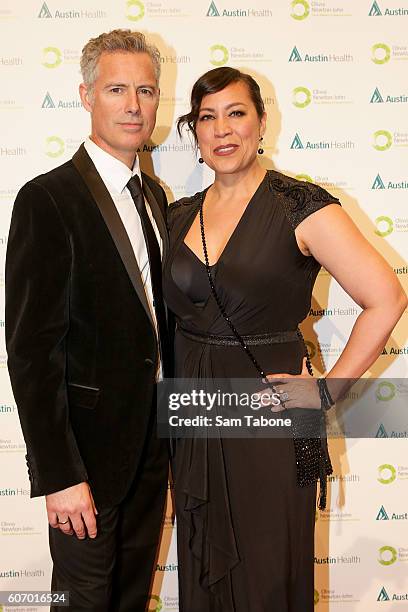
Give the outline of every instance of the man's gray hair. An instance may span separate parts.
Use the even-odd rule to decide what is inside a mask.
[[[102,53],[126,52],[135,53],[145,53],[149,55],[153,63],[157,83],[159,82],[161,66],[160,59],[160,53],[155,45],[148,43],[143,33],[138,32],[127,29],[116,29],[107,33],[103,33],[97,37],[89,40],[83,49],[80,64],[83,80],[86,86],[91,90],[97,77],[97,68],[98,62]]]

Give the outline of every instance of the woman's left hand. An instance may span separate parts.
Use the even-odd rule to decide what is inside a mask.
[[[300,375],[293,375],[285,373],[277,374],[268,374],[266,378],[273,386],[274,393],[278,394],[280,399],[280,405],[270,405],[272,412],[278,412],[286,409],[297,408],[320,409],[321,403],[318,386],[315,379],[308,373],[306,361],[304,357],[302,371]]]

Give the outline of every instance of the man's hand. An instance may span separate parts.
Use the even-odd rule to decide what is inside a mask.
[[[75,533],[79,539],[84,539],[87,535],[92,539],[96,537],[97,533],[96,518],[97,512],[89,485],[85,482],[83,482],[52,494],[46,495],[46,505],[49,523],[51,527],[58,528],[67,535],[72,535]]]

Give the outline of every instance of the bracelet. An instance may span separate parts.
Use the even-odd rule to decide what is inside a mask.
[[[327,383],[325,378],[321,378],[316,380],[318,386],[321,403],[321,409],[326,411],[330,409],[335,403],[332,398],[328,389]]]

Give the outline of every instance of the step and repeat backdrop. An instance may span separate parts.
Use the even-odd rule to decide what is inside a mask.
[[[407,288],[408,186],[408,0],[195,0],[0,0],[0,260],[4,263],[10,217],[16,192],[25,181],[68,160],[89,133],[89,116],[81,106],[78,94],[80,51],[89,38],[117,27],[141,30],[160,48],[162,55],[161,100],[155,132],[140,154],[145,171],[160,178],[170,201],[202,189],[212,181],[211,171],[199,164],[190,138],[178,139],[174,126],[178,116],[186,112],[191,87],[197,76],[214,67],[228,65],[248,71],[260,83],[269,119],[262,164],[293,176],[318,183],[338,197],[361,231],[393,267],[402,284]],[[408,474],[407,431],[380,423],[374,439],[330,439],[334,467],[327,510],[316,513],[315,610],[338,611],[406,610],[408,601]],[[51,572],[44,499],[30,500],[24,455],[25,448],[7,372],[4,338],[0,339],[0,590],[48,590]],[[323,269],[318,278],[310,311],[302,327],[317,375],[332,366],[342,351],[360,309]],[[368,376],[377,379],[374,398],[391,412],[405,409],[408,396],[406,312]],[[169,486],[169,501],[149,611],[178,611],[176,545]],[[27,604],[15,608],[2,604],[0,610],[40,611],[46,609]],[[4,329],[4,274],[0,275],[1,325]]]

